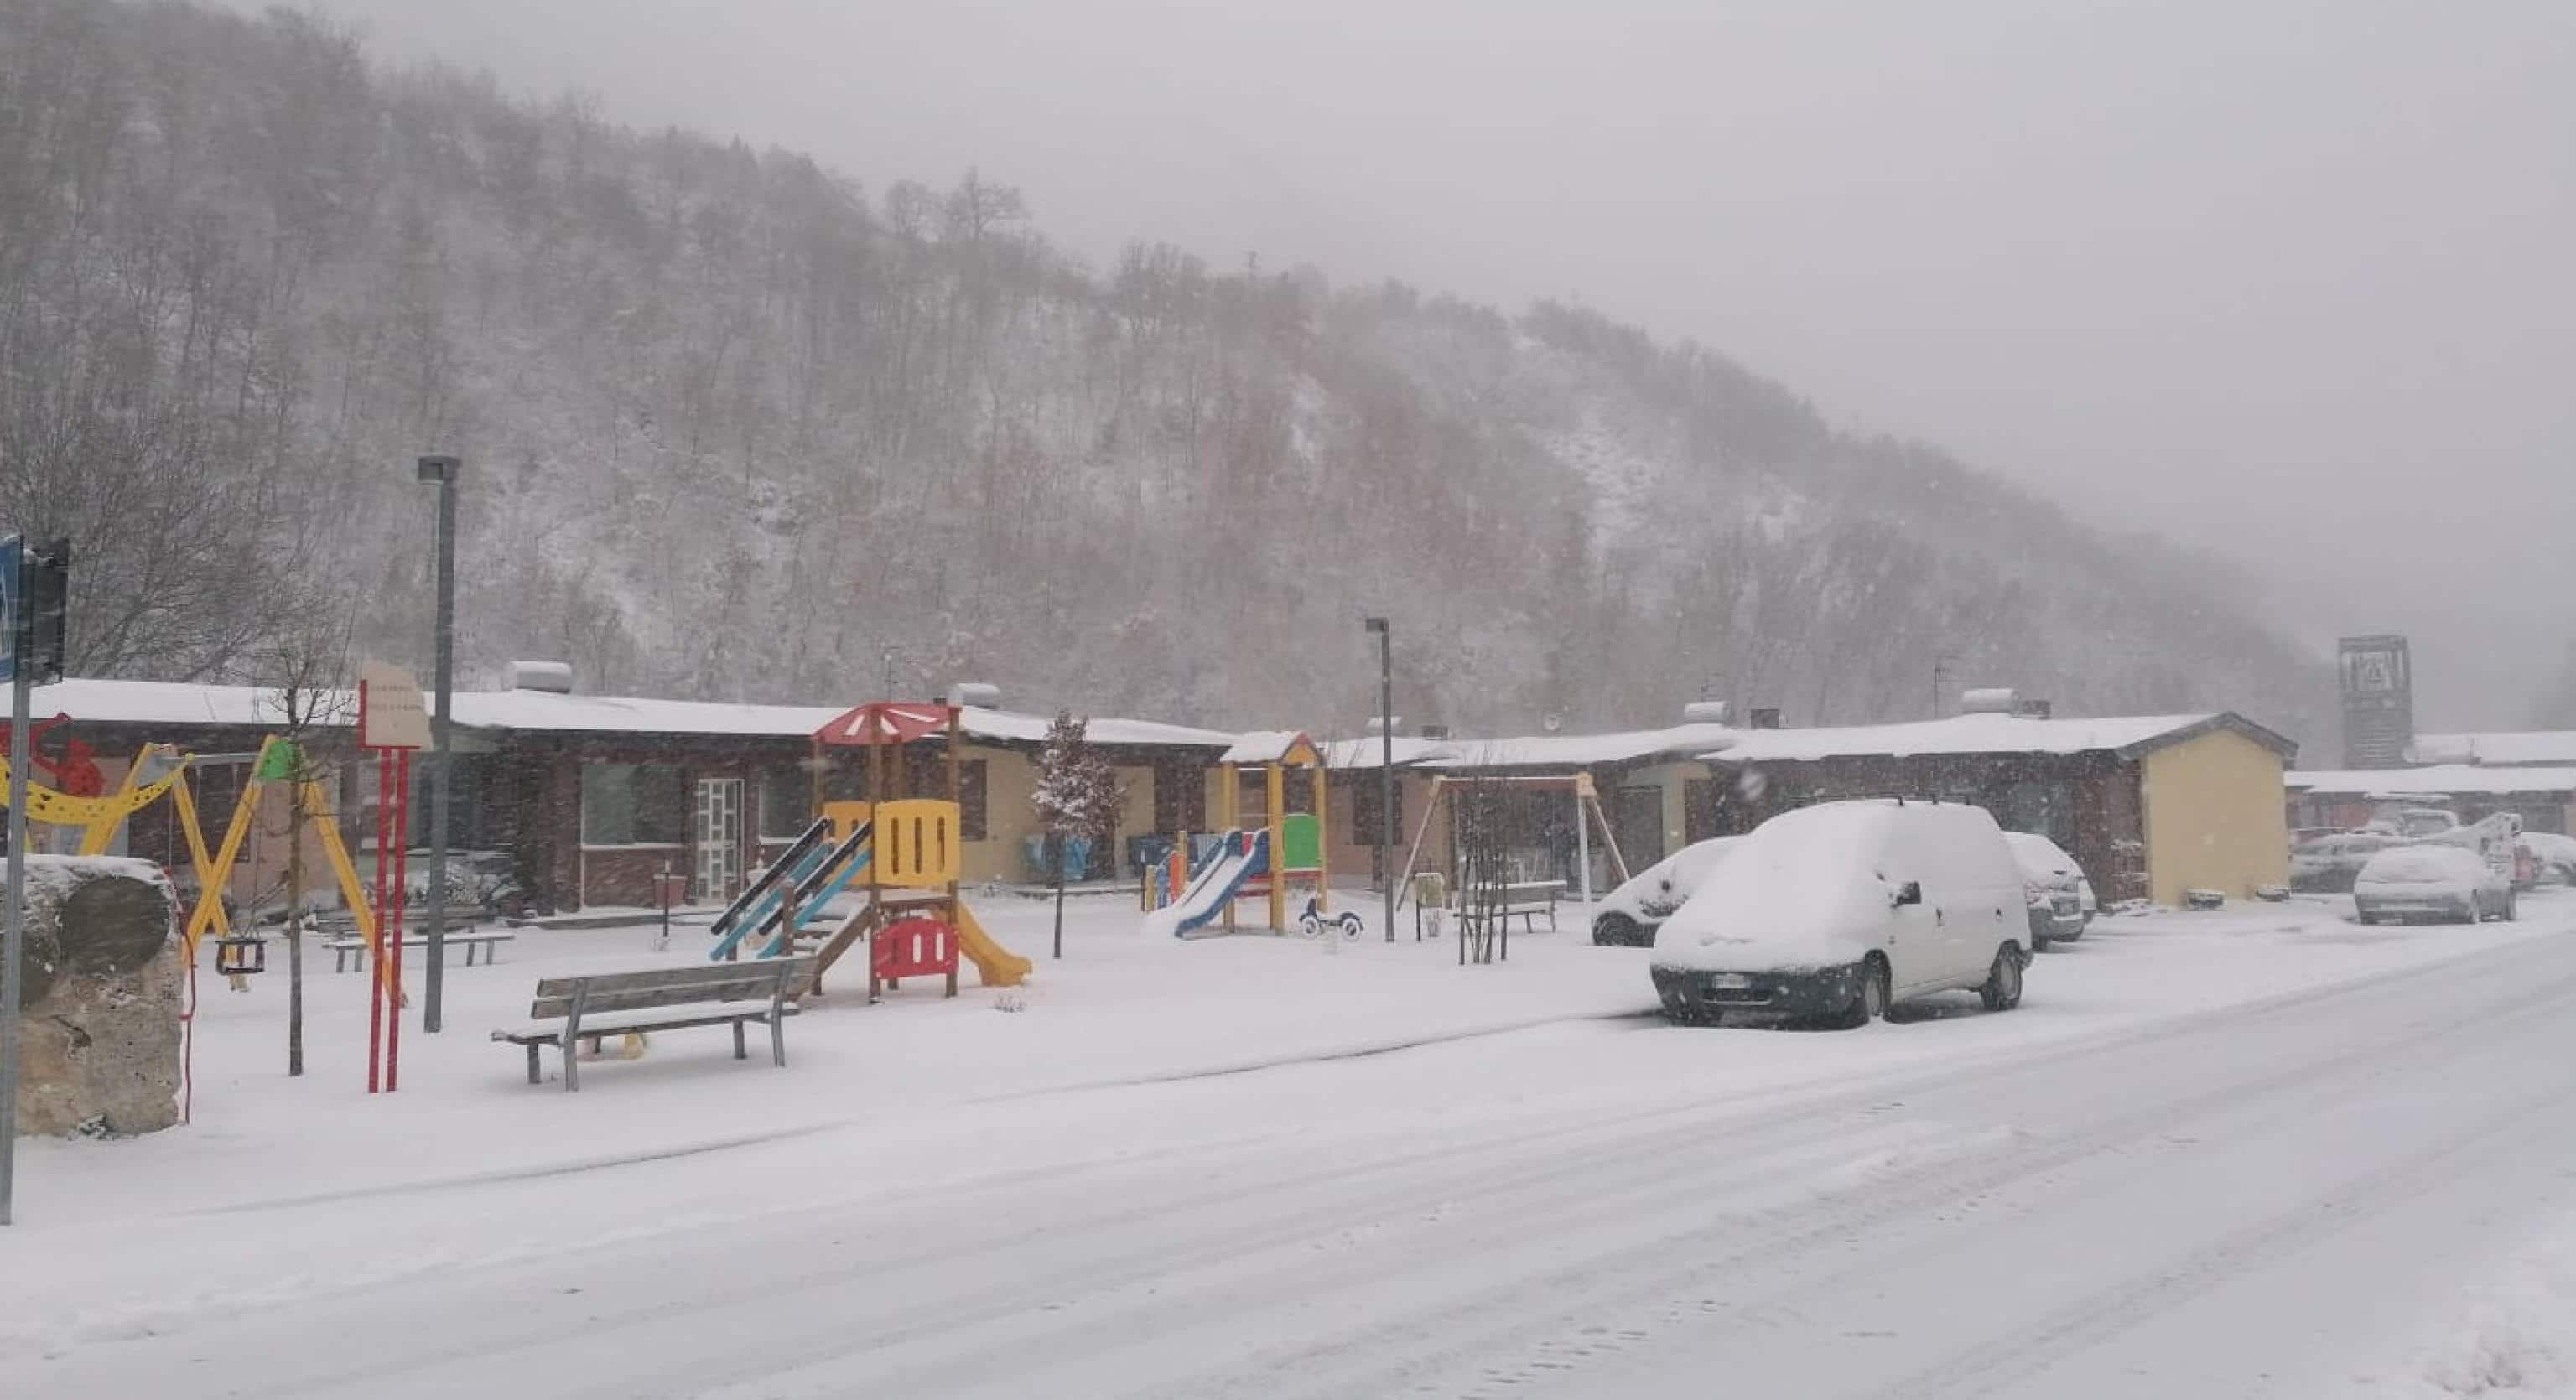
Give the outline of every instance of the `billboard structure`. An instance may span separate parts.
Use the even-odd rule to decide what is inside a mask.
[[[2382,769],[2406,766],[2413,739],[2411,656],[2406,636],[2383,634],[2339,639],[2340,682],[2343,732],[2343,766],[2348,769]]]

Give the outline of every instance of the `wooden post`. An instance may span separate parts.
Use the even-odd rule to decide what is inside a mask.
[[[1230,834],[1240,834],[1240,814],[1239,767],[1234,764],[1222,764],[1221,769],[1221,829]],[[1231,934],[1236,928],[1234,900],[1230,897],[1225,901],[1223,919],[1225,930]],[[1225,853],[1221,850],[1218,857],[1222,859]]]
[[[1265,766],[1266,810],[1269,839],[1267,904],[1271,931],[1277,934],[1286,930],[1284,870],[1285,761],[1273,761]]]
[[[1330,838],[1327,812],[1329,796],[1326,780],[1326,770],[1319,757],[1311,770],[1311,787],[1318,832],[1317,903],[1319,913],[1329,914],[1329,860]]]

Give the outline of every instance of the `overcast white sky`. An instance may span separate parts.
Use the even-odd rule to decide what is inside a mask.
[[[1340,282],[1390,277],[1509,305],[1554,295],[1726,350],[1853,427],[1925,438],[2049,492],[2105,525],[2150,528],[2243,557],[2278,588],[2273,613],[2323,652],[2339,631],[2411,630],[2425,722],[2450,727],[2518,725],[2576,628],[2576,0],[2229,0],[2122,4],[2061,0],[1297,0],[320,0],[320,9],[360,21],[380,58],[446,57],[538,94],[579,86],[627,124],[680,123],[810,151],[877,189],[903,175],[943,184],[970,163],[1025,190],[1050,236],[1099,263],[1131,236],[1176,241],[1221,264],[1315,262]]]

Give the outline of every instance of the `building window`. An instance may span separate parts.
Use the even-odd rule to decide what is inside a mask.
[[[789,763],[765,766],[758,774],[758,835],[766,840],[790,841],[803,834],[814,818],[814,776],[803,764]]]
[[[590,846],[651,845],[686,845],[691,816],[684,772],[679,768],[659,765],[585,764],[581,769],[583,844]]]
[[[1152,770],[1153,821],[1156,832],[1168,835],[1183,832],[1204,832],[1207,828],[1205,770],[1192,764],[1167,761],[1155,763]]]
[[[987,811],[988,801],[986,760],[968,759],[959,762],[960,840],[978,842],[988,839]]]
[[[1348,779],[1353,798],[1350,805],[1351,821],[1347,828],[1353,840],[1363,844],[1373,843],[1380,831],[1381,775],[1375,771],[1352,771]],[[1400,773],[1394,788],[1394,823],[1398,840],[1402,840],[1405,829],[1405,805],[1402,779]]]

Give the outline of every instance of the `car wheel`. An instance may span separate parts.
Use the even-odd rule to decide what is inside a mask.
[[[1852,1002],[1833,1023],[1839,1029],[1857,1029],[1885,1016],[1891,1000],[1889,971],[1884,961],[1873,955],[1861,965],[1860,982]]]
[[[1988,1011],[2008,1011],[2017,1006],[2021,998],[2023,983],[2023,954],[2014,946],[2006,943],[1998,949],[1986,980],[1978,989],[1981,1002]]]
[[[1636,922],[1626,914],[1613,911],[1601,915],[1593,924],[1593,942],[1598,946],[1634,946],[1647,941],[1641,936],[1642,931]]]

